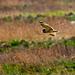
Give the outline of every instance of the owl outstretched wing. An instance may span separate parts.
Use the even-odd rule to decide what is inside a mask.
[[[41,26],[45,28],[47,31],[52,30],[53,30],[53,28],[47,24],[41,21],[40,22]]]

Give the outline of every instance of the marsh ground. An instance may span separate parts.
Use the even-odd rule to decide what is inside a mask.
[[[49,1],[41,0],[42,1],[38,0],[15,0],[15,4],[13,0],[8,0],[6,1],[0,0],[0,65],[0,74],[7,75],[15,75],[13,74],[24,75],[30,74],[39,75],[39,74],[42,75],[42,74],[47,75],[53,74],[54,75],[57,73],[57,74],[68,75],[72,74],[73,75],[75,72],[75,62],[74,64],[75,56],[75,23],[71,24],[72,19],[73,21],[75,20],[74,16],[75,16],[74,10],[75,2],[74,0],[64,0],[66,1],[60,0],[47,0]],[[59,30],[60,32],[54,37],[48,35],[50,34],[45,34],[41,32],[42,28],[39,22],[40,20],[44,21],[54,28],[55,30]],[[70,15],[69,13],[70,11]],[[40,65],[41,63],[41,67]],[[51,65],[52,63],[52,67]],[[59,64],[61,65],[58,65]]]

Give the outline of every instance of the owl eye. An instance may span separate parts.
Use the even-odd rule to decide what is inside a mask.
[[[46,33],[46,30],[44,29],[41,30],[43,31],[41,32]]]

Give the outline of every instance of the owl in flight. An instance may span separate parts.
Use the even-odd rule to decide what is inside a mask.
[[[58,33],[59,31],[53,29],[52,27],[45,23],[41,21],[40,20],[40,25],[41,23],[42,27],[44,27],[42,30],[43,33],[48,33],[53,36],[55,36],[57,31]]]

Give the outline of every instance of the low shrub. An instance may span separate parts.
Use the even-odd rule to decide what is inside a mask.
[[[11,46],[18,46],[20,44],[19,40],[10,40],[12,41],[7,41],[8,44],[11,44]]]
[[[11,16],[5,16],[3,19],[4,21],[11,22],[12,21]]]

